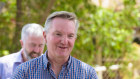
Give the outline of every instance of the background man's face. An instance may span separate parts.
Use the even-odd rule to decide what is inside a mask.
[[[23,44],[23,47],[24,55],[25,53],[28,60],[35,58],[39,56],[43,53],[44,48],[44,44],[45,42],[43,36],[38,37],[34,35],[29,35]]]

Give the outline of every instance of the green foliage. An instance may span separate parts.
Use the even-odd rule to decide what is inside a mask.
[[[0,33],[1,31],[0,36],[0,50],[8,50],[11,51],[12,47],[12,39],[14,28],[13,30],[15,20],[16,10],[16,0],[12,0],[8,1],[7,0],[3,0],[0,2],[5,4],[5,5],[2,10],[0,14],[0,23],[1,21],[0,26]],[[1,54],[1,56],[4,55],[6,54]],[[0,52],[2,53],[3,51]]]
[[[3,56],[10,54],[9,53],[9,51],[7,50],[4,50],[0,51],[0,57]]]

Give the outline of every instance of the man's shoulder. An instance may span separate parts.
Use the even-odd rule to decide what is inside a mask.
[[[41,65],[42,63],[43,56],[40,56],[31,60],[27,61],[19,65],[19,66],[16,67],[16,70],[14,72],[12,77],[12,79],[15,79],[15,78],[17,79],[23,77],[24,74],[24,77],[26,78],[25,75],[28,75],[32,73],[33,74],[35,71],[37,71],[38,68],[40,68],[40,64],[41,66],[43,65]],[[16,77],[17,77],[17,78]]]
[[[72,58],[73,64],[79,68],[83,70],[87,70],[85,71],[90,70],[91,72],[91,70],[95,71],[93,67],[86,63],[80,60],[73,57]]]
[[[42,62],[42,56],[40,56],[38,57],[33,59],[25,62],[19,65],[18,67],[24,69],[33,68],[38,65]]]
[[[78,74],[81,73],[84,79],[85,76],[86,78],[87,79],[92,79],[90,78],[94,79],[98,79],[97,74],[95,70],[92,66],[89,65],[84,62],[82,62],[82,61],[77,59],[73,57],[72,58],[72,66],[71,69],[72,67],[75,72],[78,72]],[[81,72],[79,72],[79,71],[80,71]]]
[[[19,55],[18,54],[18,51],[17,53],[13,53],[2,57],[0,57],[0,63],[6,63],[11,60],[14,60],[15,56]]]

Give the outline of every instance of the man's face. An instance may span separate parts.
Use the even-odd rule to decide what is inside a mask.
[[[44,44],[45,42],[43,36],[38,36],[38,37],[34,35],[30,35],[26,38],[28,39],[25,39],[25,43],[24,41],[22,47],[23,47],[23,51],[25,55],[28,60],[35,58],[39,56],[43,53],[44,48]]]
[[[76,38],[74,37],[76,36],[75,33],[75,23],[72,21],[60,18],[54,18],[51,23],[51,27],[48,32],[46,36],[46,34],[44,35],[46,43],[47,43],[48,55],[50,58],[59,58],[57,57],[62,58],[68,58],[73,48],[75,41]]]

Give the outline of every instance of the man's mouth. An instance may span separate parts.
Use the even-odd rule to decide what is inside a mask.
[[[33,58],[38,57],[38,54],[32,54],[32,56]]]
[[[33,52],[29,54],[31,55],[30,56],[33,58],[35,58],[41,55],[37,54],[39,53]]]
[[[64,49],[68,48],[67,47],[59,46],[59,48]]]

